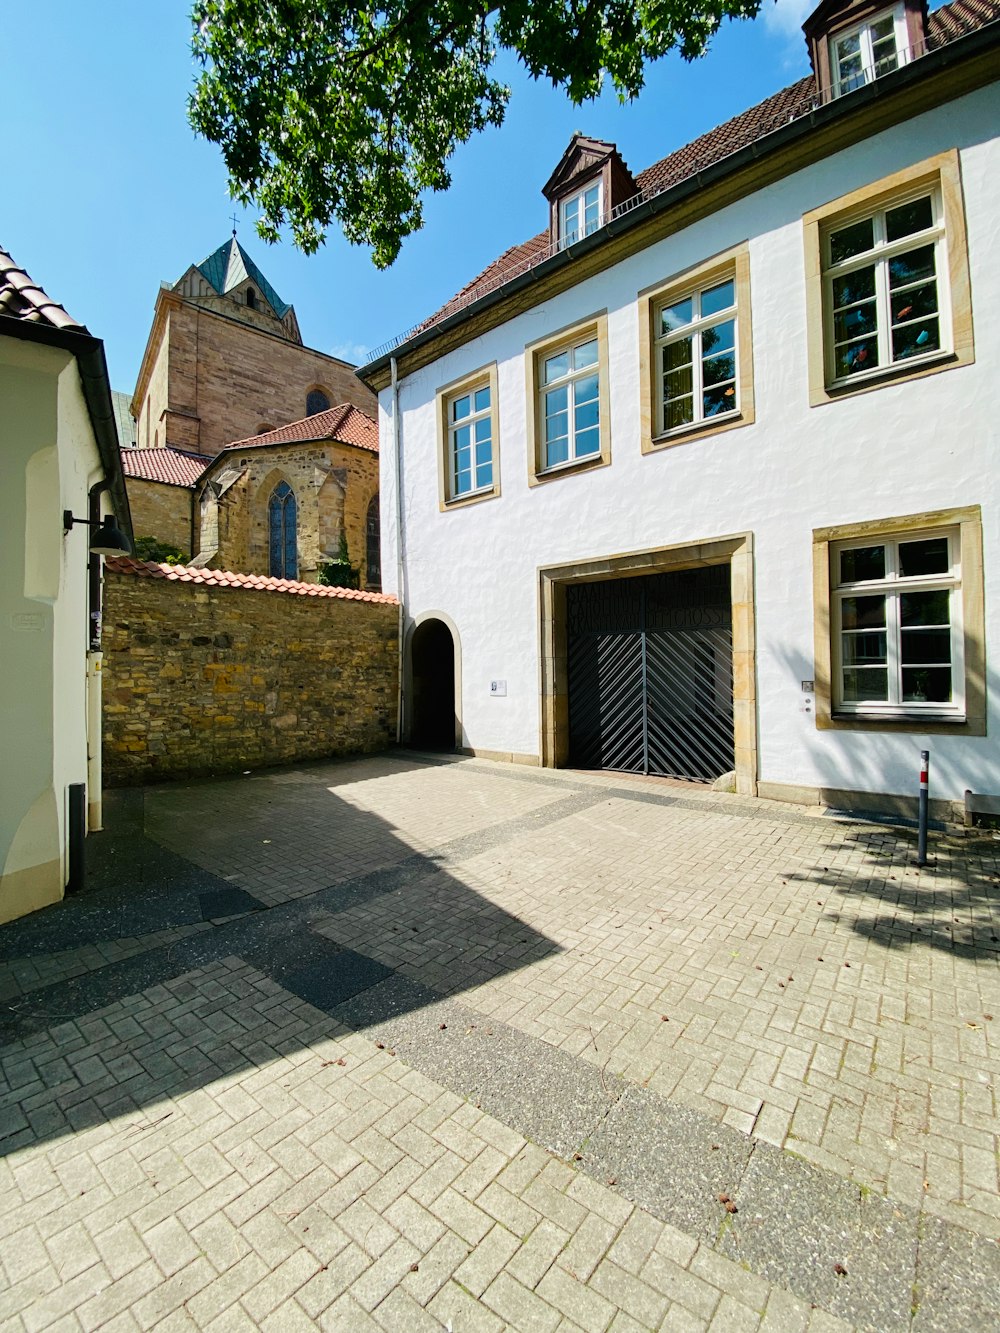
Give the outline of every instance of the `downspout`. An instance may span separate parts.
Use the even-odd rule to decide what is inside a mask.
[[[103,591],[101,565],[102,557],[91,553],[89,557],[88,574],[89,591],[88,602],[88,634],[86,664],[87,799],[86,832],[97,832],[103,828],[102,717],[102,680],[103,658],[102,645]],[[107,480],[103,480],[92,486],[89,492],[88,518],[93,522],[99,522],[102,516],[101,494],[109,489]]]
[[[403,586],[404,570],[403,547],[403,517],[401,493],[402,474],[401,435],[399,416],[399,395],[396,357],[392,356],[390,362],[392,397],[392,420],[395,499],[395,522],[397,593],[398,604],[397,713],[396,742],[401,745],[403,730],[403,717],[404,695],[403,683],[404,661],[404,603]]]

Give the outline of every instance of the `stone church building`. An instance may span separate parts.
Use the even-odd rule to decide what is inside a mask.
[[[345,536],[349,560],[365,590],[379,588],[378,445],[374,396],[356,376],[353,365],[304,346],[293,306],[283,301],[234,236],[200,264],[191,266],[175,285],[161,287],[131,406],[134,448],[123,442],[122,455],[136,535],[174,544],[193,565],[314,582],[322,565],[338,559]]]

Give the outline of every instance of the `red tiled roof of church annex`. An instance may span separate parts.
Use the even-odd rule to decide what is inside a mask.
[[[62,306],[47,295],[13,259],[6,251],[0,248],[0,315],[49,326],[58,329],[86,333],[86,328],[73,318]]]
[[[226,449],[242,449],[294,442],[330,440],[351,444],[377,454],[379,450],[377,425],[374,419],[350,404],[344,403],[259,435],[232,442]]]
[[[802,112],[818,95],[815,76],[811,73],[657,161],[634,176],[643,200],[657,195],[765,136],[768,132]],[[417,327],[425,330],[474,302],[485,290],[494,290],[518,274],[534,267],[553,252],[548,229],[506,250]],[[927,48],[934,49],[1000,18],[1000,0],[954,0],[928,14]]]
[[[107,557],[105,567],[108,571],[142,577],[220,587],[238,588],[313,597],[330,597],[347,600],[396,605],[398,600],[392,595],[242,573],[137,560],[131,557]]]
[[[146,448],[122,447],[121,452],[122,466],[126,477],[153,481],[188,488],[192,487],[212,459],[208,456],[179,450],[171,446]]]

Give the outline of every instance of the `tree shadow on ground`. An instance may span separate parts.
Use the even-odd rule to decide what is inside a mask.
[[[474,988],[556,952],[559,946],[446,869],[441,857],[408,846],[385,820],[338,797],[328,786],[317,782],[297,833],[319,818],[328,844],[335,845],[341,829],[356,850],[357,872],[325,875],[321,857],[292,866],[284,900],[267,902],[145,835],[143,791],[117,792],[107,804],[107,831],[91,838],[86,890],[62,903],[0,928],[0,1063],[7,1085],[0,1099],[0,1156],[138,1110],[282,1055],[293,1058],[296,1044],[280,1001],[301,1000],[339,1023],[341,1008],[363,996],[367,1018],[349,1022],[357,1030]],[[248,1000],[247,968],[260,977],[264,990]],[[205,790],[204,819],[216,817],[211,791]],[[135,997],[144,996],[141,1021],[135,1019]],[[249,803],[256,793],[246,785],[238,798]],[[159,1004],[169,1007],[170,1023],[155,1012]]]
[[[944,951],[958,958],[1000,960],[1000,845],[990,837],[931,834],[926,867],[916,866],[917,834],[906,829],[892,830],[858,827],[823,848],[829,852],[830,865],[817,864],[807,871],[789,871],[782,877],[788,881],[824,887],[837,897],[826,902],[829,909],[839,898],[840,910],[828,913],[831,920],[848,926],[854,933],[889,950],[924,948]],[[862,851],[867,874],[858,872],[855,856],[842,873],[835,863],[846,852]]]

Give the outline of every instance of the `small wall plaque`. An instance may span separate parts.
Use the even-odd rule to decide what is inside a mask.
[[[801,683],[801,689],[803,693],[813,693],[815,692],[813,680],[803,680]]]
[[[507,684],[506,680],[491,680],[490,685],[490,689],[491,697],[506,697],[507,693]]]
[[[36,613],[13,613],[10,617],[11,628],[15,631],[26,632],[38,632],[44,630],[45,624],[43,615]]]

